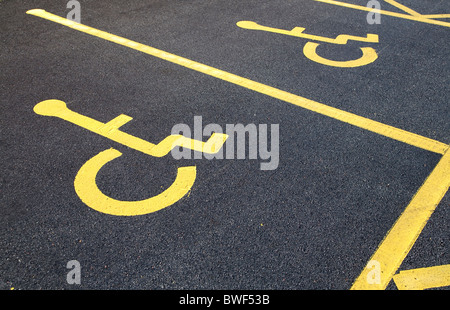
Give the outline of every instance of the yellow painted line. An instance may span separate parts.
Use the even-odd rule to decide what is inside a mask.
[[[423,17],[436,19],[443,18],[450,18],[450,14],[425,14],[421,16],[423,16]]]
[[[442,21],[436,20],[431,19],[421,15],[420,16],[416,16],[405,14],[384,10],[379,10],[367,7],[338,1],[332,0],[313,0],[315,1],[335,5],[355,9],[363,11],[378,13],[394,17],[410,20],[420,22],[446,27],[450,27],[450,23]]]
[[[432,288],[436,288],[441,287],[450,286],[450,265],[443,265],[441,266],[437,266],[417,269],[402,271],[398,274],[394,276],[394,281],[397,286],[398,290],[422,290]]]
[[[415,195],[408,206],[397,220],[369,261],[372,265],[375,261],[379,266],[380,273],[378,274],[380,281],[376,283],[370,279],[373,272],[369,266],[366,266],[354,283],[352,287],[353,290],[368,290],[385,289],[414,244],[428,220],[447,191],[450,185],[450,147]]]
[[[178,146],[188,148],[196,151],[210,154],[214,154],[218,152],[229,136],[221,133],[213,133],[207,142],[200,141],[188,138],[181,135],[170,135],[156,145],[147,141],[131,135],[119,130],[121,126],[132,120],[132,117],[122,114],[107,123],[103,123],[73,111],[68,108],[65,102],[59,100],[52,99],[39,102],[34,108],[34,112],[40,115],[57,117],[77,125],[107,138],[111,140],[151,156],[158,157],[162,157],[168,154],[174,147]]]
[[[27,10],[27,14],[34,15],[66,26],[71,28],[130,48],[147,54],[202,73],[257,92],[292,104],[309,110],[370,131],[435,153],[443,154],[448,146],[441,142],[375,121],[341,110],[326,105],[264,84],[232,74],[228,72],[163,51],[140,43],[80,24],[47,12],[41,9]]]
[[[251,21],[240,21],[235,24],[239,27],[244,29],[264,31],[269,32],[292,36],[306,39],[328,43],[337,44],[347,44],[349,40],[362,42],[377,43],[379,42],[379,37],[375,34],[369,34],[365,37],[356,36],[344,34],[338,35],[335,39],[314,35],[302,33],[306,29],[302,27],[296,27],[291,30],[287,30],[281,29],[260,25],[255,22]]]
[[[419,13],[394,0],[383,0],[386,2],[392,5],[409,14],[415,16],[421,16],[423,15]]]
[[[196,166],[191,166],[178,168],[177,177],[171,186],[161,193],[150,198],[139,201],[120,201],[107,196],[101,192],[96,183],[96,177],[100,169],[109,162],[121,156],[120,152],[112,148],[98,154],[86,162],[80,169],[75,178],[74,185],[76,193],[84,203],[94,210],[107,214],[118,216],[134,216],[146,214],[158,211],[175,203],[188,193],[194,184],[196,177]]]

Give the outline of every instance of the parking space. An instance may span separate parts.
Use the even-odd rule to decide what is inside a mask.
[[[450,170],[448,106],[449,63],[448,40],[450,6],[445,2],[381,1],[381,11],[372,11],[358,1],[304,0],[300,1],[81,1],[81,24],[68,19],[66,2],[0,1],[2,46],[1,153],[2,159],[0,241],[2,249],[0,283],[3,288],[26,289],[326,289],[401,289],[449,287],[448,225]],[[81,283],[69,283],[67,262],[76,260],[81,265]],[[227,128],[240,128],[237,123],[247,127],[244,141]],[[241,159],[238,147],[246,148]],[[381,18],[370,24],[369,18]]]

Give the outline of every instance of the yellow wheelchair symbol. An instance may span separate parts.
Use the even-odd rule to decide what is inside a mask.
[[[74,183],[76,193],[85,204],[99,212],[119,216],[131,216],[151,213],[172,205],[186,195],[192,187],[196,178],[196,166],[178,167],[177,177],[170,187],[160,194],[141,201],[119,201],[107,196],[100,191],[96,183],[96,177],[101,168],[109,162],[121,156],[120,152],[112,148],[98,154],[86,162],[77,173]],[[40,115],[58,117],[119,143],[148,155],[156,157],[166,156],[174,147],[183,147],[210,154],[216,154],[226,141],[229,135],[215,133],[205,142],[187,138],[181,135],[170,135],[158,144],[154,144],[123,132],[119,128],[133,118],[122,114],[107,123],[103,123],[70,110],[63,101],[53,99],[40,102],[34,108],[34,112]]]
[[[304,33],[305,28],[301,27],[296,27],[291,30],[286,30],[259,25],[255,22],[251,21],[238,21],[237,26],[244,29],[265,31],[287,35],[325,43],[344,45],[350,40],[355,41],[373,43],[378,43],[379,41],[378,35],[374,34],[369,34],[365,37],[354,36],[345,34],[338,35],[335,39],[331,38],[307,34]],[[361,47],[362,55],[360,58],[354,60],[342,61],[331,60],[320,56],[317,53],[317,48],[321,43],[307,42],[304,47],[303,52],[306,57],[311,60],[324,65],[339,67],[357,67],[367,65],[375,61],[378,57],[376,50],[370,47]]]

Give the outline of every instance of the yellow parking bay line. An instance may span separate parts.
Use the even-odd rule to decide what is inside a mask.
[[[450,148],[449,148],[423,184],[413,198],[410,203],[393,226],[375,252],[369,262],[371,265],[375,261],[379,266],[379,280],[377,284],[369,278],[373,272],[368,264],[355,281],[352,287],[353,290],[368,290],[385,289],[389,283],[414,244],[435,209],[448,190],[450,185]]]
[[[370,131],[435,153],[443,154],[447,148],[448,145],[432,139],[400,129],[366,118],[296,95],[225,71],[166,52],[131,40],[115,35],[63,18],[40,9],[27,10],[27,14],[37,16],[71,28],[144,53],[202,73],[257,92],[292,104],[309,110],[338,120]]]

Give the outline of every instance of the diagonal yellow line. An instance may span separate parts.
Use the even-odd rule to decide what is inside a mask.
[[[332,107],[279,89],[212,67],[152,47],[81,24],[72,21],[47,12],[40,9],[26,11],[29,14],[40,17],[71,28],[106,40],[147,54],[179,65],[228,82],[292,104],[309,110],[370,131],[435,153],[443,154],[448,147],[448,145],[438,141],[400,129]]]
[[[446,22],[432,19],[431,18],[427,18],[421,15],[419,16],[415,16],[407,14],[400,13],[384,10],[379,10],[367,7],[334,0],[313,0],[315,1],[334,5],[365,11],[378,13],[394,17],[420,22],[446,27],[450,27],[450,22]]]
[[[394,276],[394,281],[397,286],[398,290],[421,290],[425,289],[441,287],[450,286],[450,265],[444,265],[440,266],[436,266],[402,271]]]
[[[385,289],[414,244],[433,212],[448,190],[450,185],[450,147],[418,191],[413,198],[410,203],[393,226],[369,261],[370,262],[376,262],[380,265],[379,283],[374,283],[368,279],[372,271],[366,267],[355,281],[352,287],[353,290],[368,290]]]

